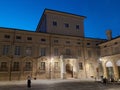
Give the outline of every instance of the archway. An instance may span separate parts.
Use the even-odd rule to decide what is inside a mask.
[[[120,79],[120,61],[119,59],[116,63],[116,64],[118,68],[118,73]]]
[[[114,77],[113,66],[112,62],[110,61],[109,61],[106,63],[107,73],[108,78],[113,78]]]
[[[73,66],[72,65],[68,63],[67,65],[66,63],[66,78],[73,78]]]

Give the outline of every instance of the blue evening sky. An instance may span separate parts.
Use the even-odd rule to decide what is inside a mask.
[[[112,31],[113,37],[120,35],[120,0],[0,0],[0,27],[13,28],[36,31],[35,30],[43,12],[45,8],[61,11],[75,14],[82,15],[87,17],[84,22],[85,37],[97,38],[101,38],[105,39],[106,37],[105,32],[107,29],[111,29]]]

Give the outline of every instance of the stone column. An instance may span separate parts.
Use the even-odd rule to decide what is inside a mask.
[[[119,78],[117,65],[114,63],[113,62],[113,67],[114,75],[114,79],[117,80]]]
[[[78,77],[78,60],[76,60],[78,59],[74,60],[73,71],[73,77],[76,78]]]
[[[61,79],[65,79],[65,63],[63,59],[63,56],[60,56],[61,66]]]
[[[104,62],[102,63],[103,69],[103,77],[104,77],[108,78],[107,73],[107,69],[105,63]]]

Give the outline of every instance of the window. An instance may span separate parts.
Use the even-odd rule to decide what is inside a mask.
[[[90,43],[87,43],[87,45],[90,45]]]
[[[27,56],[31,56],[32,54],[32,47],[27,47],[26,50],[26,54]]]
[[[15,55],[20,55],[20,46],[15,46]]]
[[[59,63],[58,62],[54,62],[54,69],[57,70],[59,69]]]
[[[3,48],[3,55],[7,55],[9,53],[10,45],[4,45]]]
[[[20,40],[21,38],[21,36],[15,36],[17,37],[15,38]]]
[[[27,40],[32,40],[32,37],[27,37]]]
[[[69,26],[69,25],[70,24],[66,23],[64,24],[67,29]]]
[[[19,71],[19,62],[14,62],[13,65],[13,69],[11,70],[15,71]]]
[[[57,56],[58,56],[58,48],[54,48],[54,55]]]
[[[4,35],[4,38],[9,39],[10,37],[10,35]]]
[[[32,71],[32,63],[30,62],[25,62],[25,71]]]
[[[83,65],[81,61],[79,64],[79,70],[83,70]]]
[[[76,25],[76,29],[78,30],[79,29],[79,25]]]
[[[70,49],[66,49],[66,55],[70,55],[71,53]]]
[[[7,71],[8,70],[7,63],[8,62],[1,62],[0,69],[0,71]]]
[[[46,54],[46,48],[41,48],[41,56],[45,56]]]
[[[81,51],[82,50],[78,49],[78,56],[81,57]]]
[[[55,21],[53,21],[53,26],[57,26],[57,22]]]
[[[54,43],[58,43],[58,40],[54,40]]]
[[[41,70],[45,70],[45,62],[41,62],[40,67]]]
[[[47,40],[43,38],[42,37],[41,41],[44,42]]]
[[[93,55],[91,55],[91,52],[92,51],[88,50],[88,56],[89,58]]]
[[[67,44],[70,44],[70,41],[66,41]]]
[[[79,45],[82,43],[78,42],[76,43]]]

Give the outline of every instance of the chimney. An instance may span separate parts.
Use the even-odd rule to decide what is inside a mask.
[[[110,30],[106,30],[107,39],[110,40],[112,39],[112,31]]]

